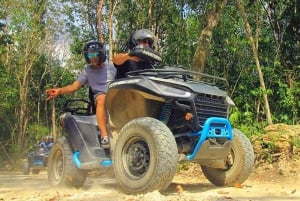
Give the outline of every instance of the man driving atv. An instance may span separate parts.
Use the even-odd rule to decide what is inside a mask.
[[[154,67],[154,60],[150,59],[144,59],[139,56],[135,56],[130,52],[126,53],[121,53],[116,55],[113,59],[113,63],[117,70],[116,79],[118,79],[126,77],[126,73],[130,71],[133,71],[147,69],[153,69]],[[129,41],[129,50],[132,51],[136,48],[143,48],[150,51],[152,54],[155,37],[153,33],[150,30],[146,29],[140,29],[131,34]]]
[[[71,84],[64,87],[50,89],[45,91],[49,94],[48,100],[53,98],[60,94],[67,94],[72,93],[80,89],[84,85],[89,85],[92,91],[94,98],[96,106],[96,116],[98,125],[101,135],[101,143],[104,148],[109,148],[109,143],[108,132],[106,127],[107,119],[106,115],[105,102],[106,94],[108,86],[108,82],[114,79],[115,75],[115,68],[110,64],[105,63],[106,58],[104,46],[103,44],[97,41],[91,41],[85,44],[83,51],[85,59],[87,64],[82,71],[76,80]]]

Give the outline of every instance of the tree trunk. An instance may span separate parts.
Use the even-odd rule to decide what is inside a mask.
[[[53,99],[52,104],[51,111],[52,127],[52,134],[55,141],[57,138],[56,125],[56,121],[55,106],[55,99]]]
[[[265,110],[265,112],[268,124],[273,124],[272,121],[270,107],[269,105],[267,91],[265,85],[263,73],[260,64],[258,54],[258,39],[257,37],[255,41],[254,38],[253,38],[250,25],[248,21],[243,7],[239,1],[240,0],[234,0],[235,4],[236,4],[242,18],[244,22],[246,31],[251,44],[252,49],[254,58],[256,64],[257,70],[259,76],[260,86],[261,87],[263,91],[263,95]]]
[[[104,40],[102,32],[102,28],[101,24],[102,20],[102,11],[104,3],[104,0],[100,0],[99,3],[97,13],[98,21],[97,19],[98,23],[98,27],[97,25],[98,30],[98,34],[99,40],[101,43],[104,43]]]
[[[227,4],[227,0],[215,0],[213,8],[208,12],[206,20],[205,26],[200,35],[198,47],[197,48],[194,55],[192,65],[192,70],[202,72],[204,72],[204,70],[208,53],[210,44],[211,43],[212,35],[214,29],[217,25],[220,19],[220,17],[223,11],[226,4]]]
[[[148,15],[148,21],[147,19],[148,23],[148,29],[150,29],[151,31],[152,27],[152,23],[153,15],[154,2],[151,0],[149,0],[149,4]]]
[[[29,80],[31,80],[31,71],[33,66],[33,62],[31,54],[32,54],[31,49],[32,51],[31,47],[27,48],[24,52],[27,59],[23,66],[23,70],[20,72],[16,72],[16,76],[18,80],[19,88],[19,109],[17,113],[18,113],[18,124],[17,122],[18,130],[18,136],[16,140],[16,150],[18,151],[22,151],[26,146],[26,130],[28,125],[29,117],[29,108],[28,104],[29,102],[28,98],[29,90]]]
[[[110,6],[109,13],[107,21],[108,27],[108,31],[109,47],[109,61],[111,64],[113,57],[113,48],[114,50],[113,43],[113,24],[114,14],[116,7],[118,3],[118,1],[112,0],[111,1]]]

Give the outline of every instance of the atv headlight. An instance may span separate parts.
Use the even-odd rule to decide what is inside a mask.
[[[235,107],[235,104],[232,99],[228,96],[226,96],[226,103],[231,107]]]

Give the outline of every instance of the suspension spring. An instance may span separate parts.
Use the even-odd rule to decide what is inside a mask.
[[[166,102],[163,107],[162,110],[161,114],[160,115],[160,121],[167,125],[167,124],[172,113],[172,105],[168,102]]]

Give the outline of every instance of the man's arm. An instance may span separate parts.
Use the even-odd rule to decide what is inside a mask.
[[[78,90],[83,85],[77,80],[75,81],[71,84],[61,88],[58,89],[60,89],[60,93],[58,94],[69,94],[74,92]]]
[[[74,92],[78,90],[82,85],[79,81],[75,80],[77,81],[75,81],[71,84],[64,87],[59,88],[55,88],[47,90],[46,89],[46,93],[50,96],[48,96],[47,100],[49,100],[61,94],[69,94]]]
[[[141,61],[140,60],[138,57],[134,56],[129,56],[129,53],[119,53],[121,54],[117,54],[113,59],[113,64],[117,65],[121,65],[125,63],[127,60],[131,60],[137,62]]]

